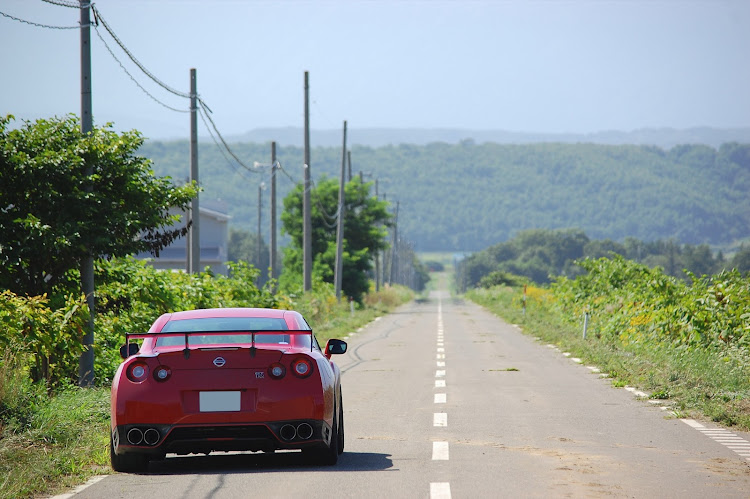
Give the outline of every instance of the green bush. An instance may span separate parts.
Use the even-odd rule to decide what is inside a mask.
[[[557,304],[565,314],[575,320],[585,311],[591,314],[593,328],[596,333],[614,343],[658,342],[691,348],[723,348],[729,346],[750,347],[750,277],[743,277],[738,271],[724,271],[716,275],[697,277],[691,273],[692,284],[667,275],[659,268],[652,268],[615,256],[611,258],[587,259],[577,263],[588,272],[572,280],[561,276],[551,286]]]
[[[83,327],[89,316],[83,298],[70,295],[61,297],[62,307],[56,309],[50,308],[50,301],[46,295],[27,297],[19,296],[7,290],[0,293],[0,345],[8,351],[13,351],[15,360],[36,382],[43,379],[54,386],[77,373],[77,364],[71,364],[70,359],[77,359],[82,351],[81,341]]]

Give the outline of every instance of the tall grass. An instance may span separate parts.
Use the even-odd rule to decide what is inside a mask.
[[[107,469],[108,447],[109,394],[106,388],[82,389],[71,387],[60,388],[54,396],[49,396],[45,382],[32,383],[28,374],[14,360],[12,353],[6,351],[0,363],[0,498],[7,499],[34,496],[78,483],[93,474]]]

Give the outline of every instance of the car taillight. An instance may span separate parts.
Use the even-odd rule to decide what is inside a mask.
[[[159,366],[154,373],[154,378],[158,381],[162,382],[168,380],[171,375],[171,369],[166,366]]]
[[[126,374],[129,380],[133,382],[139,383],[143,381],[147,378],[148,374],[148,367],[145,363],[141,362],[135,362],[128,367]]]
[[[306,378],[312,374],[313,368],[312,364],[310,360],[306,358],[299,358],[292,362],[292,370],[295,375],[301,378]]]
[[[274,379],[280,379],[284,377],[286,373],[286,368],[282,364],[278,363],[274,363],[269,367],[268,372],[269,376]]]

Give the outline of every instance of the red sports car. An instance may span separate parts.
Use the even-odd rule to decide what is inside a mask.
[[[345,341],[332,339],[321,349],[310,327],[301,314],[294,311],[244,308],[229,308],[186,311],[161,315],[146,334],[128,334],[120,352],[124,359],[113,380],[111,403],[111,464],[114,471],[145,471],[150,459],[161,459],[168,453],[186,454],[216,451],[256,451],[273,452],[279,449],[300,449],[320,464],[335,464],[344,447],[344,422],[339,368],[331,360],[331,355],[347,352]],[[143,339],[140,349],[130,340],[135,338]]]

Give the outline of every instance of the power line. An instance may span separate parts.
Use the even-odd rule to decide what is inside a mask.
[[[189,113],[190,109],[179,109],[166,104],[147,91],[131,74],[117,57],[102,36],[98,29],[98,26],[95,26],[95,32],[113,58],[121,68],[130,78],[146,95],[159,104],[168,109],[176,112],[185,113]]]
[[[218,142],[207,122],[203,110],[199,107],[199,114],[208,132],[214,143],[219,151],[235,172],[246,178],[250,181],[250,177],[247,177],[245,173],[239,168],[237,166],[227,155],[224,149]]]
[[[168,91],[176,95],[189,99],[191,94],[179,91],[167,85],[157,78],[140,63],[127,48],[121,40],[120,40],[101,15],[97,8],[92,3],[91,8],[94,14],[96,21],[101,23],[112,37],[131,60],[135,64],[140,68],[142,72],[163,88]]]
[[[340,207],[334,215],[330,215],[325,209],[319,197],[316,192],[315,199],[316,203],[322,214],[324,219],[323,222],[328,228],[335,228],[338,218],[340,211]],[[301,184],[293,178],[283,167],[280,162],[277,161],[278,169],[282,171],[287,178],[295,185]],[[313,189],[317,187],[315,184],[314,180],[311,179],[310,191],[314,193]],[[330,220],[332,223],[327,222]]]
[[[201,117],[210,133],[217,146],[221,149],[222,144],[225,151],[241,166],[252,173],[261,173],[260,169],[248,166],[232,151],[213,120],[210,115],[212,112],[204,100],[198,97],[198,102],[200,103]],[[190,98],[190,94],[178,91],[167,85],[157,78],[140,63],[117,36],[98,10],[92,5],[91,7],[97,21],[101,23],[110,35],[138,68],[145,74],[164,89],[176,95],[186,98]],[[141,86],[124,67],[116,57],[99,33],[97,28],[97,33],[104,43],[110,53],[130,78],[150,97],[158,103],[167,108],[179,112],[190,112],[171,107],[158,100]],[[217,136],[221,145],[216,140]],[[215,133],[216,137],[212,134]]]
[[[210,122],[211,126],[226,150],[235,160],[236,162],[247,170],[254,173],[261,173],[263,168],[255,167],[249,167],[243,163],[231,149],[219,131],[210,115],[210,108],[207,107],[202,99],[198,99],[205,116],[208,120]]]
[[[154,82],[172,94],[185,98],[191,98],[190,94],[176,90],[160,80],[140,63],[115,33],[103,17],[98,9],[92,4],[82,5],[70,1],[60,0],[41,0],[52,5],[73,8],[90,7],[94,15],[95,22],[88,25],[94,26],[98,37],[102,42],[109,53],[131,80],[148,96],[153,100],[164,107],[175,112],[187,113],[191,110],[179,109],[166,104],[146,90],[127,69],[115,54],[98,29],[99,22],[109,34],[137,67]],[[214,143],[230,165],[235,169],[235,164],[230,160],[227,154],[239,165],[251,173],[262,173],[263,169],[256,166],[252,167],[245,164],[232,150],[224,138],[210,115],[212,111],[203,99],[198,97],[200,115]],[[82,26],[63,27],[46,25],[25,20],[0,12],[5,17],[34,26],[55,29],[78,29]],[[287,176],[293,181],[287,172],[282,169]]]
[[[280,169],[289,180],[295,185],[299,184],[300,182],[295,180],[283,167],[281,163],[277,161],[278,169]]]
[[[43,2],[55,5],[66,7],[79,9],[81,7],[80,3],[76,2],[60,0],[42,0]],[[91,3],[83,5],[84,8],[88,8]]]
[[[0,15],[13,20],[33,26],[45,28],[50,29],[61,30],[78,29],[82,26],[80,24],[75,26],[56,26],[43,24],[25,20],[8,14],[0,11]],[[88,26],[92,26],[91,22]]]
[[[199,107],[199,114],[209,134],[212,139],[218,150],[230,165],[234,171],[239,173],[244,176],[244,174],[231,160],[226,154],[223,149],[218,142],[211,130],[204,116],[203,112]]]

